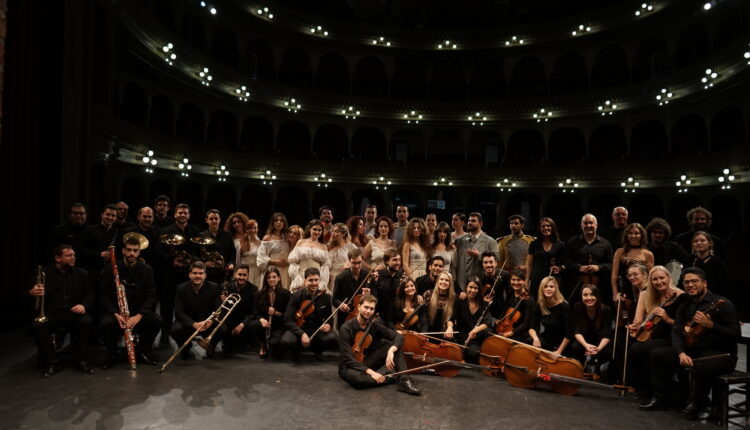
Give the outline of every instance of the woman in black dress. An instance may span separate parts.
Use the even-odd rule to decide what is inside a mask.
[[[565,246],[564,242],[560,241],[558,231],[555,223],[551,218],[545,217],[540,220],[538,231],[539,237],[529,244],[526,262],[526,284],[529,289],[532,297],[536,297],[539,289],[539,284],[543,278],[551,275],[557,277],[559,277],[564,268],[563,262],[565,253]]]
[[[386,319],[386,324],[391,328],[395,328],[404,325],[406,329],[412,330],[416,330],[422,318],[421,308],[417,313],[418,320],[415,322],[416,326],[408,326],[412,322],[405,320],[407,316],[412,315],[419,306],[417,291],[414,281],[408,277],[404,277],[397,288],[395,297],[388,315]]]
[[[456,295],[453,286],[453,278],[448,272],[443,272],[438,275],[436,283],[427,305],[427,309],[424,314],[425,318],[420,318],[422,332],[426,332],[441,333],[433,336],[443,338],[447,340],[453,341],[455,332],[454,325],[457,317],[456,312]]]
[[[531,337],[533,346],[542,348],[560,355],[564,356],[573,336],[573,324],[570,306],[564,299],[560,291],[558,282],[553,276],[547,276],[541,282],[537,302],[533,309],[529,325],[529,336]]]
[[[268,266],[264,274],[262,288],[256,293],[256,311],[254,317],[248,326],[249,333],[257,339],[261,346],[259,356],[264,359],[270,350],[276,359],[281,359],[283,351],[280,342],[285,330],[283,317],[290,298],[290,292],[281,286],[281,275],[279,269],[274,266]]]
[[[466,361],[472,363],[478,363],[481,345],[487,336],[487,329],[491,324],[491,317],[488,311],[484,311],[489,304],[481,298],[479,294],[479,290],[481,282],[479,278],[475,276],[470,276],[467,282],[465,290],[467,295],[465,299],[461,299],[457,301],[457,330],[460,334],[456,337],[456,341],[467,346],[463,353]]]
[[[584,363],[590,361],[594,364],[595,374],[606,363],[610,361],[612,354],[610,342],[612,338],[612,313],[610,308],[602,302],[600,290],[594,285],[589,284],[583,286],[581,294],[581,301],[574,306],[574,337],[576,341],[572,345],[573,357]]]

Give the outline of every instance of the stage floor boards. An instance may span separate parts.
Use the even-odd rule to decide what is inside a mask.
[[[632,397],[620,398],[614,392],[585,388],[576,396],[562,396],[544,389],[529,390],[513,388],[505,380],[487,377],[475,370],[464,370],[455,378],[419,375],[414,378],[422,393],[420,398],[397,392],[395,385],[367,390],[353,390],[337,376],[337,355],[327,352],[325,362],[315,362],[311,355],[304,355],[300,364],[260,360],[255,353],[237,354],[230,358],[196,359],[185,361],[178,359],[161,375],[154,366],[140,365],[135,374],[128,370],[125,362],[92,375],[84,375],[67,366],[49,379],[43,379],[35,366],[35,350],[32,339],[16,332],[0,333],[4,352],[0,358],[0,429],[242,429],[297,428],[301,429],[342,428],[432,429],[516,429],[591,428],[595,429],[674,428],[719,428],[711,425],[687,421],[676,411],[641,413]],[[170,350],[156,350],[156,356],[166,359]],[[745,349],[741,347],[741,369],[745,366]]]

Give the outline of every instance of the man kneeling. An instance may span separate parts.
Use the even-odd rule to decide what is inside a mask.
[[[407,369],[401,350],[403,337],[393,330],[386,327],[378,317],[373,317],[377,301],[373,295],[365,295],[360,302],[358,316],[341,325],[339,341],[340,351],[339,376],[355,388],[367,388],[384,384],[388,378],[377,371],[384,365],[388,371],[401,371]],[[367,330],[368,326],[372,341],[369,348],[364,351],[364,359],[361,363],[355,358],[353,350],[358,332],[363,332]],[[399,376],[398,390],[410,394],[419,395],[420,391],[409,376]]]

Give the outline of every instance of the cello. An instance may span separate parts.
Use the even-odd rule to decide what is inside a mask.
[[[486,366],[492,368],[492,371],[484,371],[489,376],[498,377],[503,375],[503,368],[508,352],[513,346],[519,342],[503,336],[495,334],[490,334],[481,345],[479,361],[480,365]]]
[[[621,385],[609,385],[584,379],[584,372],[581,363],[574,359],[560,356],[550,351],[524,344],[519,343],[510,348],[505,361],[504,368],[506,379],[512,386],[519,388],[533,388],[541,383],[545,383],[555,392],[566,395],[573,395],[577,393],[582,385],[596,388],[614,390],[621,392],[633,392],[634,388]]]
[[[463,354],[461,348],[456,344],[444,341],[439,344],[434,344],[429,341],[429,337],[412,331],[405,331],[402,334],[404,340],[402,349],[406,363],[409,369],[418,367],[427,360],[427,357],[458,362],[463,362]],[[448,377],[455,377],[460,370],[454,366],[446,365],[435,366],[436,373],[441,376]],[[412,358],[422,356],[423,358],[419,360]]]

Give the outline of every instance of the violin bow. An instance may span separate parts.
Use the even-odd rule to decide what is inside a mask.
[[[497,284],[502,277],[502,273],[506,264],[508,260],[506,259],[501,267],[488,295],[493,298],[488,302],[474,327],[474,329],[480,325],[484,319],[487,311],[491,305],[494,301],[494,291]],[[465,344],[468,345],[469,340],[467,336],[467,340]]]
[[[612,360],[614,360],[616,355],[617,335],[620,317],[621,313],[621,308],[622,302],[616,295],[613,299],[617,300],[617,308],[615,322],[614,336],[612,351]],[[621,293],[622,281],[622,277],[618,275],[618,295],[622,294]]]

